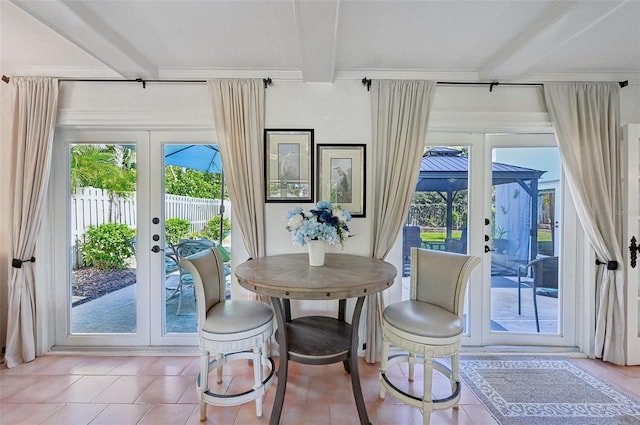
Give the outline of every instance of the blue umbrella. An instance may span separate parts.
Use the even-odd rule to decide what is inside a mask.
[[[217,145],[205,144],[197,144],[195,145],[165,145],[164,149],[165,155],[165,165],[172,165],[191,169],[209,173],[218,173],[222,174],[221,179],[220,230],[220,244],[222,244],[223,235],[224,203],[224,176],[222,166],[222,159]]]
[[[218,146],[209,144],[205,145],[198,144],[196,145],[165,145],[165,164],[183,167],[205,172],[210,173],[222,173],[222,162]]]

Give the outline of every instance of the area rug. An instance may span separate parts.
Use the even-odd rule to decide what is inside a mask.
[[[462,380],[501,425],[640,425],[640,402],[586,372],[565,358],[504,356],[476,357],[463,356],[460,361],[460,372]]]

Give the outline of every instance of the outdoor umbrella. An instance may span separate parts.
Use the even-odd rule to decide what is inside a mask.
[[[196,144],[198,145],[165,145],[164,149],[165,155],[165,165],[173,165],[192,169],[209,173],[222,173],[222,159],[217,145],[206,144],[208,145]]]
[[[192,144],[188,145],[165,145],[164,149],[165,155],[165,165],[172,165],[191,169],[209,173],[221,173],[221,193],[220,197],[221,201],[220,208],[220,244],[222,244],[223,235],[224,203],[224,175],[222,165],[222,161],[218,146],[210,144]]]

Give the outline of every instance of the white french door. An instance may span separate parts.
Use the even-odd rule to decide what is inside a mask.
[[[164,346],[197,346],[195,302],[191,288],[184,290],[182,302],[184,307],[177,313],[170,285],[176,278],[176,267],[169,267],[165,249],[165,174],[164,147],[171,144],[213,143],[213,131],[119,131],[63,130],[56,133],[53,162],[54,220],[54,272],[55,276],[53,320],[55,324],[54,346],[124,346],[135,347]],[[125,228],[131,249],[117,251],[122,258],[111,258],[91,245],[87,231],[90,225],[99,227],[96,223],[110,225],[98,230],[98,236],[109,240],[112,231],[121,232]],[[105,178],[117,181],[105,184],[110,190],[86,188],[84,182],[104,183]],[[115,260],[116,270],[108,267],[110,260]],[[111,168],[114,155],[117,159],[116,168]]]
[[[576,334],[575,271],[575,263],[576,241],[577,221],[570,197],[565,189],[560,158],[553,134],[488,134],[484,137],[483,214],[484,223],[482,252],[483,264],[481,345],[521,345],[576,346]]]
[[[457,184],[456,189],[448,194],[441,190],[437,193],[444,199],[454,195],[453,219],[448,219],[447,231],[442,242],[434,241],[434,237],[423,234],[423,244],[432,249],[453,250],[479,256],[482,260],[481,266],[473,273],[468,289],[465,308],[465,345],[474,346],[501,345],[575,346],[575,298],[575,267],[576,255],[564,255],[576,250],[575,243],[578,224],[569,196],[563,189],[562,173],[553,134],[428,133],[427,148],[434,154],[465,156],[467,167],[465,176],[458,176],[462,170],[455,170],[450,179],[467,179],[466,185]],[[522,273],[520,292],[520,312],[518,312],[518,268],[537,258],[556,257],[560,260],[557,275],[560,291],[543,293],[537,297],[540,332],[536,329],[531,272]],[[426,232],[443,233],[442,229],[429,228]],[[437,149],[446,146],[449,150]]]
[[[165,154],[170,148],[180,145],[187,147],[193,145],[213,143],[213,132],[205,131],[155,131],[150,133],[150,148],[149,152],[150,164],[149,174],[151,178],[148,185],[149,195],[150,224],[149,251],[151,256],[150,281],[162,283],[154,286],[159,292],[152,296],[150,315],[159,320],[151,321],[151,345],[197,345],[195,305],[195,295],[192,286],[184,286],[179,294],[175,294],[175,280],[179,278],[179,272],[171,262],[171,258],[165,254],[171,249],[166,242],[168,238],[164,226],[169,215],[166,209],[167,204],[165,183],[166,173],[170,173],[165,164]],[[191,205],[186,207],[191,215],[201,206]]]

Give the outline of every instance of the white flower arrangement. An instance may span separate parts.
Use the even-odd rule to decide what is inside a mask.
[[[329,201],[321,201],[316,204],[316,208],[313,208],[306,211],[299,207],[288,210],[288,221],[286,229],[290,231],[292,240],[295,245],[303,246],[308,242],[312,240],[320,240],[332,245],[340,243],[342,246],[349,236],[349,230],[347,223],[352,219],[349,211],[337,205],[333,206]]]

